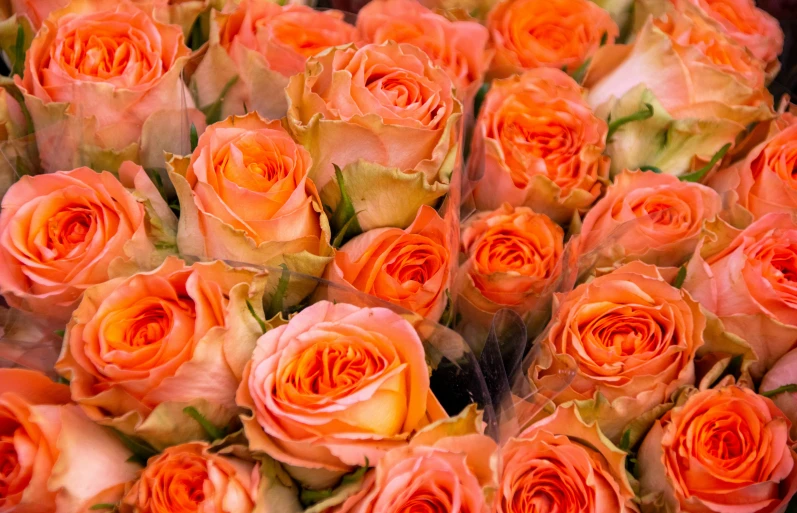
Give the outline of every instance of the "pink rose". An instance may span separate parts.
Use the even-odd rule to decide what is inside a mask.
[[[778,360],[767,373],[763,376],[759,389],[762,394],[767,392],[774,393],[772,399],[775,404],[789,419],[791,423],[791,427],[790,434],[792,439],[797,439],[797,391],[789,390],[790,386],[797,385],[797,349],[792,349]],[[780,387],[786,387],[786,390]]]

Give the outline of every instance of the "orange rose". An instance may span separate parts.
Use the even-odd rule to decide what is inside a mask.
[[[327,278],[334,283],[369,294],[407,309],[434,321],[438,320],[446,307],[447,291],[450,285],[451,273],[450,234],[446,223],[432,207],[422,206],[415,220],[407,229],[385,228],[371,230],[354,238],[341,247],[327,271]]]
[[[238,405],[250,409],[252,415],[242,416],[246,435],[252,450],[263,452],[282,462],[295,478],[313,488],[323,488],[335,483],[340,476],[367,462],[376,463],[389,449],[407,444],[410,435],[431,421],[446,416],[429,389],[430,381],[422,343],[412,325],[397,314],[384,308],[359,308],[349,304],[323,301],[307,308],[292,318],[287,324],[270,330],[258,340],[252,359],[247,365],[237,396]]]
[[[319,188],[323,202],[334,210],[340,202],[341,194],[333,166],[338,166],[362,230],[392,226],[403,228],[411,223],[422,205],[435,205],[449,190],[456,170],[462,105],[455,97],[451,80],[444,71],[432,64],[424,52],[411,45],[389,42],[381,45],[369,44],[357,49],[354,45],[327,50],[309,60],[305,73],[293,76],[286,91],[289,103],[287,123],[293,135],[310,153],[313,159],[311,177]]]
[[[195,264],[189,267],[177,258],[171,257],[155,271],[107,281],[88,290],[67,327],[62,353],[55,369],[69,380],[73,399],[96,421],[144,439],[157,448],[205,437],[205,433],[200,424],[182,411],[191,405],[213,425],[226,426],[238,412],[234,398],[245,364],[251,354],[257,337],[262,331],[250,307],[262,318],[263,275],[247,269],[233,269],[220,262]]]
[[[172,246],[177,221],[142,168],[126,161],[120,168],[121,181],[109,172],[97,173],[87,168],[45,175],[26,176],[10,188],[3,200],[0,217],[0,291],[11,306],[66,321],[84,290],[90,286],[107,281],[113,270],[126,263],[134,263],[145,269],[157,266],[165,255],[155,247]]]
[[[618,28],[607,11],[588,0],[503,0],[493,7],[488,18],[488,26],[495,55],[490,72],[494,77],[502,78],[534,68],[545,67],[563,69],[571,73],[588,61],[603,42],[611,44],[619,34]]]
[[[701,255],[700,247],[688,265],[684,288],[707,309],[721,320],[726,330],[746,340],[759,360],[751,368],[752,375],[758,378],[780,358],[797,345],[797,222],[787,214],[768,214],[741,231],[736,230],[726,239],[732,241],[724,249],[714,254]],[[707,236],[706,243],[714,239]]]
[[[468,259],[461,268],[462,281],[458,304],[464,319],[487,325],[491,316],[501,308],[511,307],[523,315],[546,309],[539,304],[551,290],[559,277],[562,269],[562,257],[564,249],[564,231],[544,215],[535,213],[527,207],[515,207],[505,204],[495,211],[477,213],[462,225],[462,248]]]
[[[746,158],[715,174],[709,181],[709,185],[728,198],[731,204],[737,204],[750,212],[756,220],[769,213],[784,212],[797,213],[797,177],[792,173],[797,165],[797,124],[789,113],[781,117],[781,124],[774,124],[768,139],[748,153]]]
[[[128,1],[104,0],[73,0],[67,7],[53,12],[44,22],[26,54],[24,78],[16,77],[36,129],[36,137],[43,167],[47,171],[71,169],[87,162],[94,166],[115,171],[124,160],[132,160],[146,167],[163,168],[163,150],[174,152],[189,145],[183,104],[187,106],[194,124],[201,130],[204,126],[203,115],[194,107],[192,98],[180,77],[190,54],[179,27],[156,22],[151,15]]]
[[[606,194],[587,214],[582,223],[579,251],[584,254],[597,249],[601,255],[596,265],[601,266],[607,263],[622,262],[637,260],[660,266],[679,266],[692,255],[697,244],[704,222],[715,218],[722,208],[721,200],[714,190],[696,183],[684,182],[673,176],[651,172],[626,171],[615,178],[614,183],[607,188]]]
[[[458,97],[468,106],[481,82],[489,60],[486,49],[489,36],[486,28],[474,21],[452,21],[439,14],[433,12],[414,0],[376,0],[368,3],[358,14],[357,27],[362,37],[369,43],[383,43],[390,40],[411,44],[425,51],[436,64],[447,71],[457,90]]]
[[[706,322],[698,303],[687,294],[666,282],[656,267],[638,262],[632,262],[608,274],[598,277],[566,294],[557,294],[554,303],[554,312],[548,332],[540,346],[541,353],[528,371],[529,379],[542,390],[549,381],[560,379],[557,374],[560,369],[575,369],[575,378],[555,400],[557,404],[577,399],[588,418],[597,420],[602,431],[613,440],[619,440],[626,425],[637,417],[667,400],[676,388],[695,382],[694,357],[703,344],[703,332]]]
[[[167,448],[163,453],[150,459],[141,475],[124,497],[121,508],[130,508],[137,513],[212,512],[225,513],[250,513],[254,510],[257,499],[258,474],[256,466],[249,462],[211,452],[208,443],[194,442]]]
[[[493,210],[507,202],[515,206],[528,206],[536,212],[546,214],[557,222],[568,222],[575,211],[586,211],[601,193],[602,183],[608,179],[609,159],[603,155],[607,130],[607,124],[595,116],[582,97],[582,91],[576,82],[560,70],[536,69],[508,79],[494,81],[484,101],[474,133],[474,154],[470,160],[470,176],[483,175],[472,193],[478,209]]]
[[[504,445],[496,462],[500,469],[501,476],[495,513],[534,513],[538,511],[614,513],[629,513],[639,511],[633,501],[634,493],[626,474],[625,466],[626,454],[605,438],[595,424],[586,424],[580,417],[576,408],[572,406],[559,406],[552,415],[534,424],[516,438],[512,438]]]
[[[320,12],[303,5],[282,5],[266,0],[243,0],[239,3],[230,1],[223,11],[213,11],[209,47],[192,80],[200,104],[209,105],[221,98],[221,119],[231,115],[242,115],[247,111],[255,111],[267,118],[274,119],[284,117],[287,107],[284,91],[289,77],[304,71],[307,59],[327,48],[354,42],[357,38],[356,29],[343,20],[343,13],[336,11]]]
[[[233,117],[210,126],[199,139],[197,147],[190,157],[174,157],[168,163],[169,173],[180,200],[181,210],[177,241],[181,254],[273,266],[286,262],[291,269],[320,276],[331,254],[328,222],[313,182],[307,177],[312,164],[308,152],[294,142],[278,121],[266,121],[255,112],[243,117]]]
[[[13,369],[0,369],[0,513],[25,512],[70,512],[87,511],[97,503],[116,503],[124,492],[125,484],[133,480],[139,467],[127,461],[132,455],[113,435],[90,421],[76,406],[68,404],[70,390],[65,386],[55,384],[43,375],[32,371]]]
[[[775,18],[765,11],[756,7],[754,0],[688,0],[693,4],[698,6],[711,18],[720,23],[726,33],[734,40],[743,46],[747,47],[755,57],[765,62],[772,76],[776,75],[779,68],[778,58],[783,50],[784,40],[784,35],[779,23]]]
[[[638,455],[643,504],[655,504],[663,511],[679,511],[684,513],[725,512],[751,513],[784,511],[797,490],[797,456],[791,448],[788,432],[789,422],[770,400],[744,388],[733,386],[726,388],[705,390],[690,397],[685,404],[667,412],[647,434]]]

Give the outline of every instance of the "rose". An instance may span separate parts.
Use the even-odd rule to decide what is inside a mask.
[[[210,126],[199,139],[196,149],[190,157],[174,157],[167,164],[170,176],[180,200],[181,212],[178,234],[178,246],[182,254],[274,266],[286,263],[291,270],[320,276],[330,258],[330,235],[328,222],[313,182],[308,177],[311,160],[306,150],[294,142],[278,121],[266,121],[255,112],[243,117],[233,117]]]
[[[17,177],[20,165],[31,167],[29,156],[30,137],[26,137],[28,130],[27,122],[20,105],[6,89],[0,87],[0,151],[2,155],[0,159],[0,200]]]
[[[445,415],[429,389],[429,377],[421,341],[411,324],[390,310],[379,308],[359,308],[349,304],[323,301],[310,306],[295,316],[285,325],[269,330],[259,339],[251,361],[247,364],[237,396],[238,405],[251,410],[251,415],[241,416],[251,450],[265,453],[283,463],[294,477],[312,488],[323,488],[332,484],[343,474],[369,462],[375,463],[391,448],[404,445],[413,432]]]
[[[390,40],[411,44],[425,51],[435,64],[447,71],[457,90],[457,96],[468,106],[481,82],[489,60],[486,48],[489,36],[486,28],[474,21],[451,21],[412,0],[382,0],[368,3],[358,14],[357,27],[362,37],[369,43],[383,43]]]
[[[774,403],[788,418],[791,424],[790,437],[795,440],[797,433],[797,391],[793,388],[797,383],[797,376],[795,372],[797,368],[795,361],[797,357],[797,349],[792,349],[777,361],[763,377],[759,390],[762,394],[769,393]]]
[[[711,179],[709,185],[728,198],[730,204],[740,206],[749,211],[755,219],[772,212],[786,212],[797,213],[797,179],[793,174],[797,157],[797,123],[792,120],[790,114],[784,114],[778,124],[773,124],[768,139],[749,152],[744,159],[716,173]]]
[[[18,369],[0,369],[0,484],[0,512],[6,513],[26,511],[86,511],[97,503],[116,503],[124,492],[125,484],[133,480],[139,466],[128,461],[132,454],[113,435],[94,424],[75,406],[69,404],[69,388],[56,384],[37,372]]]
[[[330,49],[310,59],[305,72],[292,77],[287,90],[289,106],[287,123],[295,138],[310,151],[314,164],[310,175],[319,188],[324,204],[335,210],[341,198],[340,186],[335,179],[334,165],[342,170],[341,176],[362,230],[391,226],[403,228],[411,224],[422,204],[432,205],[448,192],[457,161],[458,143],[458,127],[463,106],[454,96],[451,81],[444,71],[432,65],[427,55],[412,45],[389,43],[379,45],[370,44],[358,49],[353,46]]]
[[[123,160],[132,160],[146,167],[163,168],[163,150],[174,151],[189,144],[183,104],[187,105],[194,124],[201,130],[204,126],[201,113],[193,109],[193,102],[181,79],[181,73],[191,52],[184,44],[180,27],[157,23],[150,15],[127,1],[120,3],[115,0],[74,0],[69,6],[51,13],[38,32],[26,54],[24,78],[16,77],[36,129],[36,137],[43,167],[47,172],[76,167],[84,161],[95,167],[115,171]]]
[[[585,212],[601,194],[601,184],[608,178],[609,160],[603,154],[608,126],[595,116],[582,98],[582,91],[576,82],[560,70],[536,69],[508,79],[494,81],[484,101],[474,133],[474,154],[471,158],[470,176],[479,176],[479,167],[483,167],[483,176],[472,193],[479,210],[494,210],[506,202],[516,206],[528,206],[538,213],[546,214],[557,222],[569,222],[574,212]]]
[[[427,206],[422,206],[413,224],[404,230],[397,228],[383,228],[368,231],[352,239],[341,247],[327,271],[327,278],[333,283],[369,294],[407,309],[435,321],[439,319],[446,307],[447,291],[450,285],[452,260],[449,248],[451,243],[449,228],[435,210]]]
[[[257,498],[258,475],[256,466],[243,460],[211,452],[209,444],[202,442],[193,442],[167,448],[164,452],[150,460],[138,479],[124,497],[123,504],[140,513],[152,513],[191,512],[248,513],[254,511]]]
[[[754,56],[767,64],[768,73],[774,78],[779,68],[778,57],[783,50],[784,34],[777,20],[764,10],[757,8],[754,0],[689,0],[722,26],[726,34],[738,43],[746,47]]]
[[[353,42],[358,38],[355,28],[344,21],[342,12],[336,11],[319,12],[303,5],[282,5],[266,0],[243,0],[237,5],[229,1],[227,8],[212,13],[210,41],[207,51],[192,80],[200,105],[210,105],[219,100],[221,119],[231,115],[241,115],[247,111],[255,111],[267,118],[274,119],[284,117],[287,107],[284,91],[290,76],[304,71],[307,59],[327,48]]]
[[[587,62],[603,43],[611,44],[619,34],[618,28],[607,11],[588,0],[503,0],[494,6],[488,17],[488,26],[495,55],[490,72],[494,77],[503,78],[534,68],[544,67],[557,68],[572,73]]]
[[[327,510],[336,513],[364,513],[418,511],[433,513],[486,513],[491,510],[485,500],[485,488],[492,488],[495,480],[490,465],[490,459],[497,447],[494,441],[483,434],[484,428],[475,405],[471,405],[457,417],[440,421],[421,430],[412,440],[408,446],[391,450],[376,464],[376,468],[367,475],[361,490],[337,507]]]
[[[503,447],[495,459],[501,475],[495,509],[496,513],[535,513],[541,505],[547,505],[548,510],[566,513],[602,511],[633,512],[638,510],[633,501],[634,492],[627,477],[625,467],[626,454],[605,438],[595,424],[586,424],[580,417],[576,408],[572,406],[558,406],[552,415],[532,425],[516,438],[511,438]]]
[[[651,2],[659,11],[648,19],[632,44],[606,46],[596,52],[584,82],[589,92],[587,100],[601,117],[613,120],[614,132],[608,143],[607,152],[612,157],[612,173],[649,166],[656,167],[666,173],[678,175],[694,171],[702,167],[727,144],[733,145],[750,124],[772,118],[772,97],[764,87],[764,72],[761,62],[722,33],[720,28],[691,5],[684,3],[682,10],[677,10],[668,2]],[[624,118],[637,120],[618,125]]]
[[[462,225],[462,247],[467,259],[460,269],[459,309],[464,319],[487,326],[493,314],[502,308],[509,307],[515,309],[523,316],[545,308],[538,306],[545,301],[547,294],[561,274],[564,248],[564,231],[545,215],[537,214],[527,207],[515,207],[505,204],[495,211],[476,213]]]
[[[691,512],[719,512],[731,510],[741,513],[784,511],[790,499],[797,490],[797,468],[788,435],[788,421],[770,400],[737,385],[724,388],[706,390],[694,394],[681,406],[676,407],[654,423],[643,442],[638,455],[642,501],[658,504],[661,510]]]
[[[548,333],[540,343],[540,353],[528,371],[528,376],[539,389],[544,389],[550,381],[557,379],[557,372],[562,369],[573,369],[575,378],[555,400],[557,404],[578,400],[586,421],[597,420],[602,431],[612,440],[619,441],[624,427],[640,415],[665,402],[677,387],[695,382],[694,357],[703,344],[703,332],[706,322],[698,303],[683,291],[671,286],[656,267],[638,262],[632,262],[616,270],[577,287],[569,293],[555,295],[554,310]]]
[[[88,290],[67,327],[62,353],[55,369],[69,380],[73,399],[96,421],[145,440],[157,448],[205,437],[202,426],[182,410],[192,406],[212,424],[224,427],[238,412],[234,398],[244,367],[250,356],[257,337],[262,331],[255,316],[262,318],[263,275],[244,268],[233,269],[221,262],[195,264],[190,266],[172,256],[154,271],[108,281]]]
[[[722,208],[721,200],[715,191],[700,184],[681,181],[674,176],[650,172],[626,171],[616,177],[613,184],[608,187],[606,194],[587,214],[582,224],[579,250],[583,254],[596,250],[601,254],[596,265],[601,266],[607,256],[611,263],[638,260],[660,266],[678,266],[691,256],[697,245],[704,222],[715,218]]]
[[[708,310],[719,318],[727,331],[746,340],[758,359],[750,370],[757,379],[780,358],[797,345],[797,241],[797,223],[787,214],[767,214],[742,231],[730,230],[732,234],[721,237],[727,241],[721,251],[708,251],[709,244],[714,238],[708,234],[688,264],[684,288]],[[702,245],[707,247],[706,254],[701,254]]]
[[[126,161],[119,170],[120,180],[108,172],[97,173],[87,168],[45,175],[25,176],[10,188],[3,200],[0,218],[0,291],[11,306],[66,321],[84,290],[91,286],[105,281],[127,264],[147,268],[158,266],[172,244],[177,221],[142,168]]]

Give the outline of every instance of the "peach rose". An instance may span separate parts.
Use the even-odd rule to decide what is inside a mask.
[[[611,44],[619,34],[619,29],[607,11],[588,0],[503,0],[494,6],[488,17],[488,26],[495,55],[490,71],[492,77],[503,78],[531,69],[543,67],[563,69],[571,74],[588,61],[603,42]]]
[[[207,51],[192,80],[200,105],[209,105],[221,100],[221,119],[231,115],[242,115],[247,111],[255,111],[267,118],[274,119],[283,117],[288,109],[284,92],[290,76],[304,72],[307,59],[327,48],[354,42],[357,38],[356,29],[343,20],[343,13],[336,11],[319,12],[303,5],[282,5],[268,0],[243,0],[239,2],[229,1],[223,11],[214,11],[211,16],[210,41]]]
[[[602,431],[612,440],[619,441],[624,427],[638,416],[665,402],[679,386],[695,383],[694,357],[703,344],[703,333],[706,323],[699,304],[683,291],[671,286],[656,267],[640,262],[632,262],[610,273],[578,286],[572,292],[555,295],[553,317],[549,325],[549,331],[540,344],[541,352],[527,373],[531,381],[542,390],[549,381],[555,380],[560,369],[575,368],[575,378],[555,400],[558,405],[573,400],[579,401],[586,419],[596,419]]]
[[[223,427],[238,413],[234,398],[244,367],[262,330],[250,308],[262,318],[263,275],[244,268],[233,269],[221,262],[195,264],[190,267],[175,257],[170,257],[155,271],[107,281],[88,290],[67,327],[63,348],[55,369],[69,380],[73,399],[96,421],[145,440],[157,449],[206,436],[202,426],[182,411],[191,405],[212,424]]]
[[[626,473],[626,453],[615,446],[603,435],[594,423],[588,424],[583,421],[575,406],[558,406],[552,415],[532,425],[516,438],[511,438],[503,447],[495,459],[501,476],[495,508],[495,513],[534,513],[538,511],[614,513],[630,513],[639,511],[633,501],[634,493]]]
[[[321,276],[331,254],[329,225],[314,184],[308,177],[312,162],[307,151],[294,142],[278,121],[266,121],[255,112],[242,117],[234,116],[210,126],[202,135],[194,152],[188,157],[173,157],[168,163],[169,175],[180,199],[181,211],[177,240],[181,254],[274,266],[286,263],[291,270]]]
[[[326,510],[332,513],[391,513],[419,511],[425,513],[485,513],[492,511],[486,501],[489,491],[496,483],[489,461],[497,448],[496,442],[484,435],[480,414],[472,404],[457,417],[440,421],[424,428],[413,438],[408,446],[391,450],[376,464],[376,468],[368,474],[360,491],[349,498],[339,506]]]
[[[139,466],[128,461],[131,454],[114,435],[93,423],[75,406],[69,404],[69,388],[55,384],[43,375],[32,371],[17,369],[0,369],[0,512],[85,512],[96,504],[117,502],[123,495],[126,483],[134,480]]]
[[[797,222],[787,214],[767,214],[742,231],[732,230],[735,237],[729,236],[730,243],[722,250],[713,254],[701,255],[700,246],[688,266],[684,287],[701,305],[719,318],[727,331],[746,340],[758,359],[750,371],[757,379],[780,358],[797,345]],[[707,235],[704,244],[712,241]]]
[[[790,420],[791,426],[790,434],[792,439],[797,439],[797,392],[792,387],[797,384],[797,348],[790,351],[780,358],[764,376],[759,387],[760,393],[764,394],[769,392],[774,403]]]
[[[638,455],[643,504],[655,504],[660,511],[679,511],[685,513],[723,512],[756,513],[784,511],[797,490],[797,467],[788,432],[789,422],[770,400],[738,385],[695,393],[683,404],[666,413],[646,435]]]
[[[46,175],[26,176],[11,187],[3,199],[0,217],[0,291],[11,306],[66,321],[83,293],[90,286],[104,282],[127,263],[146,269],[157,266],[173,246],[177,221],[144,170],[130,162],[124,162],[119,170],[120,180],[108,172],[99,173],[83,168]]]
[[[569,222],[574,212],[585,212],[601,194],[602,184],[608,180],[609,159],[603,155],[607,130],[607,124],[595,116],[582,97],[582,90],[575,81],[560,70],[542,68],[525,72],[521,75],[494,82],[484,101],[474,132],[474,153],[470,160],[470,177],[483,175],[472,193],[479,210],[494,210],[506,202],[516,206],[528,206],[536,212],[547,215],[557,222]]]
[[[564,231],[544,215],[538,214],[526,207],[515,207],[505,204],[495,211],[477,213],[462,224],[462,248],[468,260],[460,267],[459,309],[464,319],[488,325],[492,315],[500,309],[510,307],[525,316],[545,309],[544,305],[561,273],[564,248]]]
[[[392,311],[382,308],[359,308],[349,304],[323,301],[306,308],[284,325],[270,330],[259,339],[251,361],[247,364],[237,396],[237,403],[252,413],[241,417],[252,450],[265,453],[283,463],[294,478],[313,488],[323,488],[332,484],[342,475],[367,462],[375,464],[389,449],[406,444],[411,433],[446,415],[430,391],[429,371],[426,364],[422,342],[411,324]]]
[[[769,138],[751,151],[744,159],[716,173],[709,181],[709,185],[728,198],[730,204],[737,204],[747,210],[757,219],[769,213],[780,212],[797,213],[797,177],[792,173],[797,165],[797,124],[790,114],[784,114],[778,124],[773,124]]]
[[[180,27],[159,23],[149,14],[128,1],[104,0],[73,0],[68,7],[52,12],[44,22],[26,54],[24,78],[16,77],[16,82],[24,94],[25,104],[32,117],[43,168],[47,171],[74,168],[85,162],[96,168],[116,170],[123,160],[132,160],[146,167],[160,168],[164,166],[163,150],[174,152],[190,144],[182,105],[186,104],[195,125],[201,129],[205,126],[201,113],[195,110],[191,96],[180,78],[191,51],[184,44]]]
[[[754,0],[688,0],[693,4],[701,8],[703,12],[721,25],[726,33],[735,41],[748,49],[757,58],[766,63],[771,76],[775,76],[779,67],[778,58],[783,50],[784,40],[784,35],[778,20],[762,9],[757,8]]]
[[[447,71],[457,90],[457,95],[465,104],[470,105],[490,60],[486,48],[489,36],[487,29],[476,21],[452,21],[441,15],[433,12],[414,0],[378,0],[370,2],[358,13],[357,26],[361,36],[369,43],[383,43],[390,40],[411,44],[425,51],[435,64]]]
[[[195,442],[169,447],[161,454],[150,459],[137,481],[126,494],[122,503],[122,512],[127,509],[140,513],[209,512],[226,513],[252,513],[257,500],[258,475],[256,466],[247,461],[211,452],[208,443]]]
[[[20,165],[24,168],[33,169],[31,140],[34,136],[28,136],[28,128],[26,119],[20,105],[6,89],[0,87],[0,154],[0,200],[9,188],[18,178]]]
[[[287,123],[295,138],[310,152],[314,164],[310,175],[319,188],[323,202],[334,210],[340,201],[341,195],[333,166],[339,167],[362,230],[391,226],[402,228],[410,225],[423,204],[433,205],[448,192],[457,163],[459,133],[462,105],[455,97],[451,81],[444,71],[432,65],[427,55],[414,46],[389,42],[381,45],[369,44],[358,49],[353,45],[328,50],[310,59],[305,72],[292,77],[286,91],[289,104]]]
[[[404,230],[397,228],[383,228],[368,231],[352,239],[341,247],[327,271],[327,277],[331,282],[369,294],[402,307],[434,321],[438,320],[444,311],[451,279],[452,257],[450,253],[451,235],[445,222],[432,207],[422,206],[413,224]]]
[[[639,260],[659,266],[679,266],[693,254],[705,221],[714,219],[722,209],[721,199],[715,191],[700,184],[682,181],[670,175],[638,171],[623,171],[607,189],[606,195],[588,212],[582,223],[579,251],[584,255],[597,249],[600,254],[597,265],[634,260]]]

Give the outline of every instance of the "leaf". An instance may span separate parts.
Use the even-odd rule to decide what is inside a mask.
[[[333,492],[332,487],[327,489],[319,490],[314,490],[302,489],[300,496],[300,502],[306,507],[321,501],[328,498],[332,496]]]
[[[344,240],[346,240],[346,235],[349,229],[353,227],[355,222],[359,228],[359,225],[356,215],[349,219],[332,241],[332,245],[335,249],[339,249],[343,244]]]
[[[205,114],[207,124],[209,125],[220,121],[222,106],[227,93],[239,80],[239,76],[236,75],[226,83],[221,92],[218,99],[212,103],[199,109]]]
[[[56,383],[60,384],[69,385],[70,383],[70,381],[64,377],[59,375],[56,379]]]
[[[369,461],[366,456],[364,466],[360,467],[355,471],[344,476],[341,481],[341,485],[353,484],[363,478],[370,467]]]
[[[686,278],[687,274],[687,269],[686,265],[682,265],[679,269],[672,286],[678,289],[681,289]]]
[[[581,84],[585,77],[588,68],[591,62],[591,57],[586,60],[573,72],[571,76],[577,83]]]
[[[195,52],[206,42],[202,29],[201,17],[197,17],[197,18],[191,28],[187,41],[188,46]]]
[[[638,168],[642,171],[651,171],[658,174],[662,174],[662,170],[660,168],[653,166],[641,166]]]
[[[490,89],[491,85],[489,82],[483,84],[479,89],[476,94],[474,100],[474,116],[478,116],[482,105],[486,96]]]
[[[99,503],[90,507],[89,510],[93,511],[102,510],[114,510],[117,508],[116,504],[106,503]]]
[[[679,178],[681,181],[692,182],[699,182],[716,164],[716,163],[722,159],[731,147],[731,143],[727,143],[715,154],[707,164],[695,172],[680,176]]]
[[[212,440],[217,440],[225,437],[225,430],[218,428],[211,423],[193,406],[190,406],[183,409],[183,412],[193,418],[203,428],[210,438]]]
[[[340,191],[341,197],[337,207],[333,213],[330,222],[332,227],[337,233],[333,244],[336,248],[343,244],[346,239],[345,235],[350,235],[350,238],[363,232],[357,220],[357,215],[350,197],[347,191],[343,175],[341,170],[338,166],[333,164],[336,178]]]
[[[65,334],[65,330],[61,329],[63,330],[55,330],[54,333],[58,336],[62,338],[63,338]]]
[[[760,392],[759,394],[765,397],[771,398],[780,394],[785,393],[790,393],[797,392],[797,384],[787,384],[766,392]]]
[[[264,320],[263,320],[258,316],[249,300],[245,302],[250,313],[255,319],[259,325],[264,334],[267,330],[267,326]]]
[[[190,133],[190,140],[191,150],[192,154],[195,151],[198,144],[198,136],[197,129],[194,123],[191,124]]]
[[[145,467],[148,459],[157,454],[159,452],[146,442],[136,437],[132,437],[115,428],[109,428],[133,454],[127,461],[138,463]]]
[[[17,29],[16,39],[14,47],[14,61],[12,67],[12,75],[18,75],[22,77],[24,73],[24,63],[26,50],[25,45],[25,33],[22,25],[20,24]]]
[[[630,445],[631,432],[630,430],[626,430],[623,434],[620,443],[619,448],[624,451],[628,452]]]
[[[610,122],[608,126],[607,141],[611,139],[615,132],[622,126],[631,122],[642,121],[653,117],[655,112],[653,106],[649,103],[645,103],[645,109],[617,119]]]
[[[286,295],[290,278],[290,272],[286,264],[283,263],[279,266],[283,269],[278,284],[277,289],[272,297],[267,314],[268,318],[272,318],[283,311],[283,306],[285,295]]]

